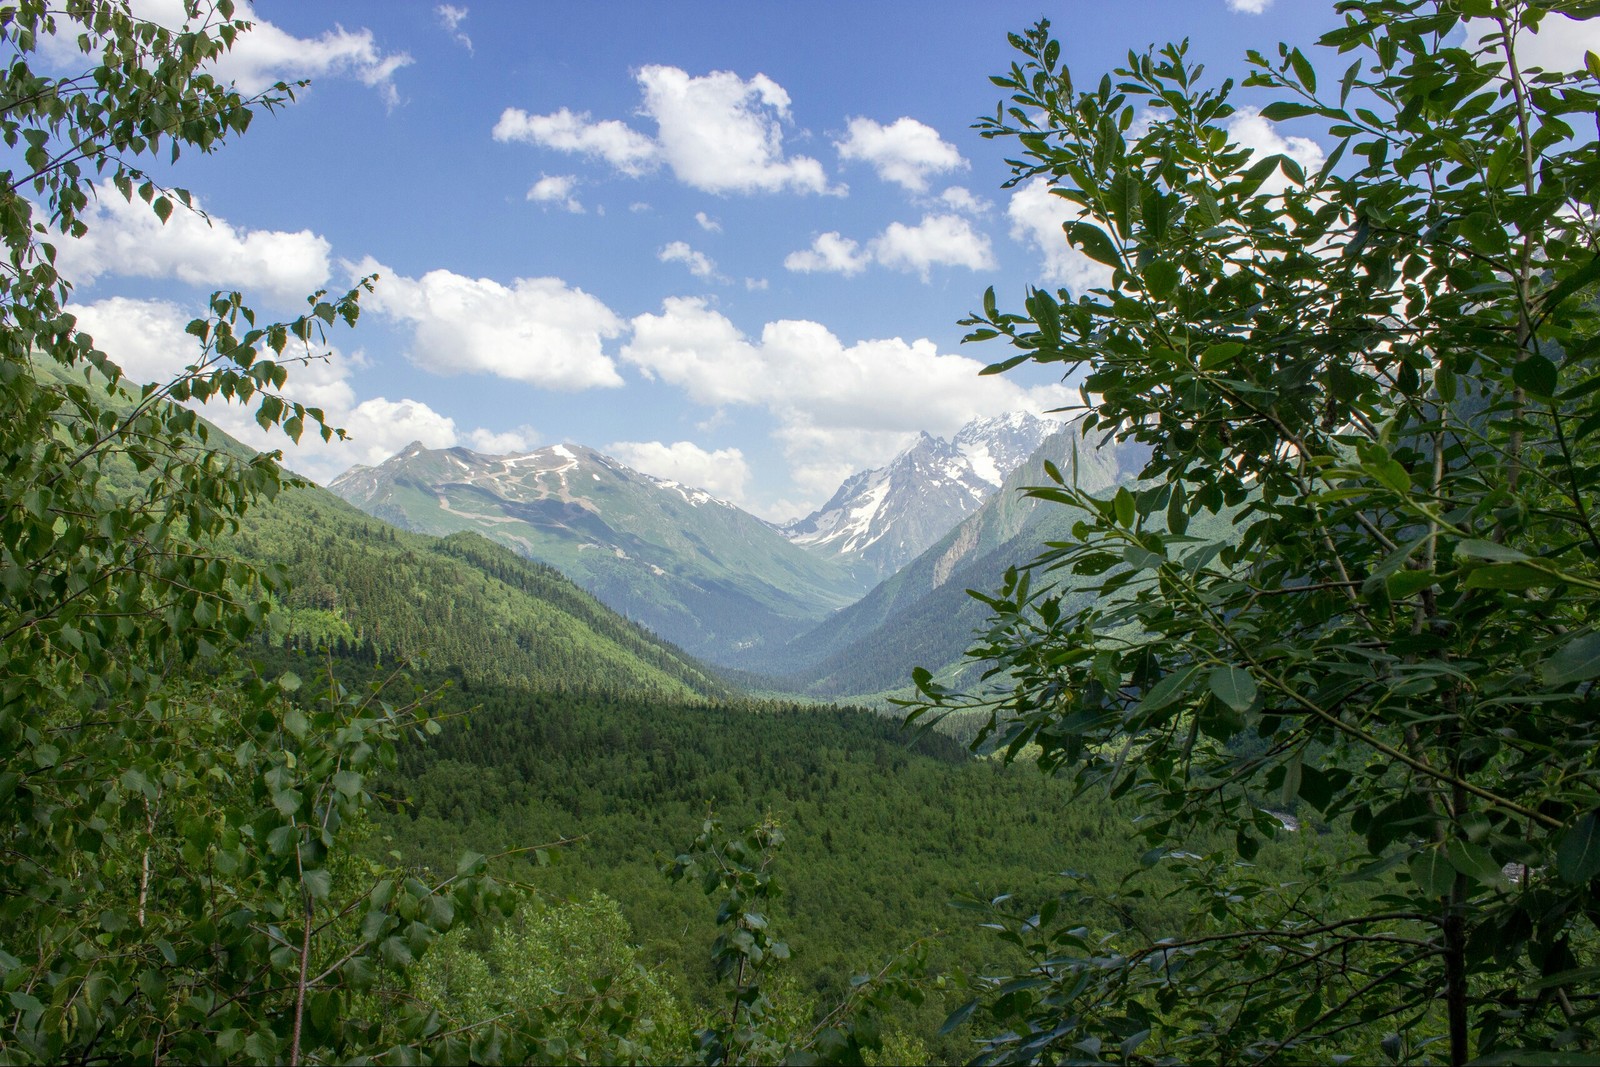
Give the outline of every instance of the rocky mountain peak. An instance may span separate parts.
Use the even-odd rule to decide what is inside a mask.
[[[783,528],[788,538],[813,551],[864,563],[883,578],[930,546],[997,491],[1007,475],[1019,467],[1062,424],[1021,410],[971,421],[948,440],[923,431],[914,442],[883,467],[852,474],[823,508]]]

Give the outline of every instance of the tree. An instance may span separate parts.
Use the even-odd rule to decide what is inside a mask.
[[[1030,361],[1064,366],[1085,395],[1084,433],[1150,446],[1139,480],[1100,500],[1058,470],[1031,495],[1082,512],[1073,537],[1009,576],[973,656],[990,662],[983,689],[953,694],[919,671],[915,719],[976,707],[988,716],[979,742],[1139,805],[1148,862],[1179,866],[1197,899],[1188,929],[1089,931],[1076,906],[1107,891],[1083,884],[1040,913],[1000,919],[1038,965],[987,990],[963,1011],[996,1024],[983,1059],[1319,1060],[1341,1051],[1408,1060],[1525,1062],[1551,1051],[1592,1055],[1597,1045],[1600,866],[1600,600],[1600,537],[1596,531],[1600,375],[1597,106],[1600,57],[1575,72],[1531,68],[1519,52],[1530,33],[1561,34],[1600,11],[1590,0],[1341,0],[1344,24],[1319,41],[1341,68],[1331,77],[1297,47],[1251,56],[1246,86],[1272,92],[1263,119],[1304,121],[1333,144],[1317,170],[1231,142],[1234,85],[1207,86],[1183,43],[1138,56],[1087,90],[1075,85],[1045,22],[1011,39],[1021,58],[994,83],[1011,95],[979,129],[1018,144],[1011,185],[1041,177],[1074,213],[1064,238],[1105,268],[1105,284],[1085,292],[1030,290],[1021,313],[1002,312],[991,289],[968,339],[1004,338],[1019,350],[988,372]],[[1248,864],[1292,812],[1329,844],[1302,880],[1271,884]],[[1221,830],[1235,848],[1194,856],[1186,845]]]
[[[23,162],[0,181],[0,585],[0,983],[7,998],[0,1021],[0,1057],[12,1062],[343,1059],[413,1044],[460,1060],[483,1029],[440,1035],[428,1009],[396,988],[393,975],[457,920],[510,906],[477,857],[439,885],[357,860],[347,849],[375,772],[394,763],[394,741],[429,724],[412,706],[328,686],[306,695],[293,674],[265,680],[235,666],[269,609],[277,577],[231,558],[215,542],[252,506],[292,483],[271,455],[230,452],[183,401],[248,403],[261,424],[297,439],[308,426],[331,437],[324,415],[281,394],[291,364],[315,356],[325,328],[357,320],[360,288],[341,297],[313,294],[306,316],[260,327],[239,293],[217,293],[188,330],[199,348],[194,364],[169,383],[130,384],[64,307],[71,285],[53,269],[57,235],[82,235],[90,196],[140,197],[162,221],[190,204],[185,192],[160,188],[140,167],[143,156],[215,150],[293,94],[286,84],[247,99],[205,71],[248,28],[222,0],[174,30],[137,17],[119,0],[25,1],[0,8],[0,38],[8,56],[0,82],[0,134]],[[63,78],[40,72],[39,48],[49,40],[77,42],[86,70]],[[522,1030],[500,1047],[519,1057],[539,1035]],[[361,990],[366,998],[378,1014],[346,1017]]]

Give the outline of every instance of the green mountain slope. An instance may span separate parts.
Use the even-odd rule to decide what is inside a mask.
[[[440,534],[472,529],[524,556],[556,567],[605,603],[697,656],[719,663],[729,662],[738,650],[785,642],[859,596],[867,586],[843,564],[805,552],[766,523],[697,489],[643,475],[581,445],[557,445],[522,456],[484,456],[466,449],[429,450],[415,444],[377,467],[358,467],[335,480],[329,488],[364,511],[408,530]]]
[[[1048,439],[987,503],[933,546],[862,599],[781,648],[747,655],[740,665],[752,673],[751,684],[823,698],[865,697],[908,686],[911,669],[919,665],[947,675],[955,669],[989,614],[986,606],[966,594],[968,588],[986,591],[998,587],[1006,568],[1034,559],[1048,541],[1068,538],[1073,517],[1065,508],[1043,507],[1021,493],[1023,487],[1048,483],[1042,464],[1049,459],[1065,473],[1072,471],[1075,453],[1078,484],[1094,492],[1110,487],[1138,468],[1137,457],[1110,446],[1097,448],[1072,426]]]
[[[535,689],[651,693],[691,698],[725,696],[728,687],[689,656],[612,612],[552,568],[531,562],[470,532],[440,538],[398,530],[363,513],[322,488],[289,490],[269,505],[253,510],[231,546],[248,558],[285,566],[292,588],[274,628],[277,640],[305,648],[327,642],[366,658],[446,665],[465,680]]]

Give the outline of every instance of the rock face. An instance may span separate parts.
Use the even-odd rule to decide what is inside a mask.
[[[737,651],[786,640],[861,596],[867,586],[841,562],[812,554],[789,542],[768,524],[702,490],[645,475],[591,449],[568,443],[518,455],[487,456],[462,448],[430,450],[415,443],[377,467],[356,467],[332,482],[328,488],[364,511],[406,529],[440,535],[469,529],[507,545],[524,556],[555,566],[606,604],[702,659],[726,663]]]
[[[948,441],[925,433],[886,466],[853,474],[821,509],[782,528],[787,537],[817,554],[836,557],[881,579],[893,574],[954,528],[967,516],[979,509],[1061,424],[1020,411],[969,423]]]

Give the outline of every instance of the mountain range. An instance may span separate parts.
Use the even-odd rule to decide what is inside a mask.
[[[1022,486],[1041,483],[1045,458],[1063,465],[1075,450],[1082,484],[1092,489],[1112,484],[1126,472],[1113,450],[1087,445],[1073,425],[1018,412],[972,422],[948,440],[924,434],[885,466],[851,475],[823,508],[786,526],[776,527],[700,489],[640,473],[586,446],[564,443],[517,455],[484,455],[464,448],[428,449],[415,443],[378,466],[354,468],[329,484],[333,492],[375,517],[410,531],[441,536],[470,530],[563,573],[608,606],[698,658],[729,670],[753,687],[832,698],[876,693],[902,686],[912,665],[942,666],[958,662],[983,612],[964,590],[995,587],[1006,566],[1032,558],[1045,537]]]
[[[948,441],[925,433],[885,466],[853,474],[821,509],[783,527],[783,533],[796,543],[847,562],[862,564],[877,580],[890,576],[937,541],[965,516],[977,510],[999,489],[1008,475],[1023,464],[1061,424],[1021,411],[971,422]]]

